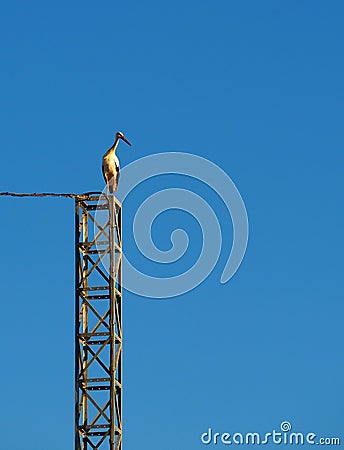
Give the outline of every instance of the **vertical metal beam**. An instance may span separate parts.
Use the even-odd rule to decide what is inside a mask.
[[[112,334],[110,344],[110,360],[111,382],[110,391],[111,395],[110,404],[110,418],[111,422],[115,423],[115,404],[116,398],[115,375],[115,333]],[[114,249],[115,229],[115,212],[114,197],[109,195],[109,206],[110,226],[109,232],[110,246]],[[110,295],[111,299],[115,299],[115,281],[116,277],[115,270],[115,252],[110,252]],[[115,301],[111,301],[110,308],[110,320],[111,328],[115,329]],[[112,426],[110,434],[110,448],[111,450],[115,448],[115,430]]]
[[[117,368],[117,377],[119,384],[119,391],[117,397],[118,401],[118,405],[119,427],[122,431],[122,366],[122,354],[123,356],[122,350],[123,346],[122,335],[122,329],[123,325],[122,316],[122,253],[118,260],[117,281],[117,285],[118,295],[116,295],[116,299],[118,310],[118,334],[120,337],[119,352],[119,356]],[[122,208],[118,207],[117,221],[118,239],[120,248],[122,249]],[[121,432],[120,441],[116,450],[122,450],[122,434]]]
[[[76,198],[75,224],[76,232],[76,284],[75,339],[75,450],[122,450],[122,299],[121,276],[122,243],[121,234],[121,204],[113,195],[107,196],[101,193],[90,193]]]
[[[88,228],[88,212],[83,209],[82,216],[82,240],[87,246],[88,242],[88,237],[89,233]],[[82,419],[83,427],[86,429],[88,425],[88,400],[85,391],[82,394]],[[89,264],[87,258],[83,258],[82,265],[82,288],[83,292],[87,292],[88,283],[88,279],[87,274]],[[82,305],[83,310],[82,313],[82,330],[83,334],[88,333],[88,307],[87,303],[83,302]],[[88,351],[87,346],[83,346],[82,365],[85,380],[88,378],[88,371],[87,367],[88,359]],[[87,450],[87,439],[84,435],[82,443],[82,450]]]
[[[79,351],[79,338],[77,330],[79,329],[79,288],[78,290],[80,275],[80,255],[78,243],[79,243],[80,227],[80,222],[79,205],[77,201],[75,203],[75,376],[75,422],[74,431],[75,441],[74,448],[77,450],[81,449],[80,443],[79,424],[80,406],[79,408],[80,398],[79,385],[78,381],[79,373],[80,356]]]

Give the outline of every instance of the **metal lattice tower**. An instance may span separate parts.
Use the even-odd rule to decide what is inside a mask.
[[[101,193],[91,193],[76,199],[76,291],[75,368],[75,450],[122,450],[122,305],[121,272],[122,242],[121,235],[121,203],[112,195],[106,196]],[[98,214],[102,216],[100,221]]]

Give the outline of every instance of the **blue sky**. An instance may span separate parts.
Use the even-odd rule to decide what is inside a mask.
[[[230,224],[220,223],[228,233],[220,260],[211,276],[195,290],[172,300],[147,300],[127,292],[124,298],[124,449],[185,450],[203,448],[199,436],[210,427],[219,432],[270,431],[289,419],[295,431],[313,432],[320,436],[343,437],[343,298],[342,279],[343,223],[342,200],[343,130],[343,3],[318,1],[162,1],[92,2],[25,2],[14,0],[3,5],[0,21],[1,46],[1,191],[32,192],[81,192],[103,189],[100,161],[118,129],[123,131],[134,144],[132,152],[122,146],[118,152],[122,165],[156,152],[183,151],[206,157],[222,167],[235,182],[245,202],[250,222],[250,239],[245,259],[237,274],[226,286],[218,283],[230,244]],[[74,205],[71,199],[1,199],[2,297],[2,364],[0,373],[2,434],[1,447],[16,450],[59,450],[73,446]],[[157,244],[168,248],[170,228],[185,221],[198,240],[198,226],[181,214],[170,213],[153,227]],[[187,185],[177,177],[161,180],[161,187]],[[125,233],[129,235],[132,205],[125,214]],[[137,194],[142,200],[153,191],[150,183]],[[208,192],[209,197],[222,218],[221,203]],[[197,245],[191,248],[191,260],[197,253]]]

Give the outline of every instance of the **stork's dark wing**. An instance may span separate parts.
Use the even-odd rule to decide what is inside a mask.
[[[116,182],[116,191],[118,188],[118,186],[120,175],[119,167],[117,167]]]
[[[107,181],[105,175],[104,166],[104,162],[102,162],[102,171],[103,177],[105,181],[106,184]]]

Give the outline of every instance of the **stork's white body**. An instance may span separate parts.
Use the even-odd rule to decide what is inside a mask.
[[[112,193],[118,189],[118,184],[120,172],[120,168],[119,161],[115,153],[120,139],[127,143],[130,147],[131,144],[124,136],[122,132],[117,132],[116,135],[115,141],[112,147],[107,151],[103,157],[102,164],[102,170],[105,182],[106,182],[108,190]]]
[[[108,187],[110,192],[112,193],[118,189],[118,184],[120,169],[119,160],[115,153],[117,147],[113,146],[108,151],[103,157],[102,163],[102,167],[103,175]]]

